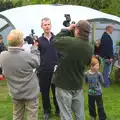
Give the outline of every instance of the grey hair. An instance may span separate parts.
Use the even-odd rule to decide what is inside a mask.
[[[23,44],[24,41],[23,34],[20,30],[15,29],[13,30],[9,33],[9,34],[7,38],[8,40],[8,45],[11,46],[20,46],[18,45]]]
[[[45,20],[46,21],[50,20],[50,18],[46,17],[44,17],[41,21],[41,22]]]

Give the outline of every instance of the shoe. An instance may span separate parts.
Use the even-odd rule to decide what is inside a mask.
[[[43,117],[43,120],[50,120],[50,115],[47,113],[45,113]]]
[[[96,120],[96,117],[91,117],[91,119],[89,120]]]

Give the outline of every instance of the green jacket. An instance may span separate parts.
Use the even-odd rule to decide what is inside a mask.
[[[73,37],[69,37],[74,35],[69,31],[67,30],[61,30],[61,32],[57,34],[55,38],[54,39],[54,43],[53,43],[55,47],[60,53],[61,55],[60,62],[56,71],[53,78],[53,81],[57,87],[68,90],[77,90],[82,89],[82,85],[84,76],[84,72],[86,65],[88,65],[90,61],[93,54],[93,49],[91,45],[87,42],[83,40]]]

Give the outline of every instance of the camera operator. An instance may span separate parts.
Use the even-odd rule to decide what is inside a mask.
[[[88,21],[81,20],[76,24],[72,24],[68,27],[66,29],[62,29],[60,33],[58,33],[54,39],[53,43],[55,47],[62,55],[60,61],[60,62],[54,76],[53,81],[55,83],[56,87],[56,96],[58,104],[60,109],[61,115],[61,119],[64,120],[72,120],[72,111],[74,112],[75,118],[77,120],[84,120],[84,103],[83,92],[82,88],[84,76],[84,72],[86,65],[88,65],[90,61],[93,54],[93,49],[89,42],[90,25]],[[71,37],[71,36],[73,32],[75,37]]]

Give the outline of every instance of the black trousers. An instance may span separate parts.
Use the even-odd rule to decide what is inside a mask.
[[[90,116],[95,117],[97,116],[96,112],[96,108],[95,103],[96,101],[98,112],[99,120],[106,120],[106,114],[104,110],[103,104],[102,95],[95,96],[89,95],[88,94],[88,98],[89,112]]]
[[[56,112],[59,112],[59,108],[57,102],[55,94],[55,84],[52,83],[51,85],[51,81],[53,74],[53,72],[40,71],[38,75],[40,87],[40,89],[42,96],[42,101],[44,113],[50,113],[51,106],[50,101],[50,94],[49,96],[50,92],[50,88],[51,88],[53,96],[53,100],[56,110]]]

